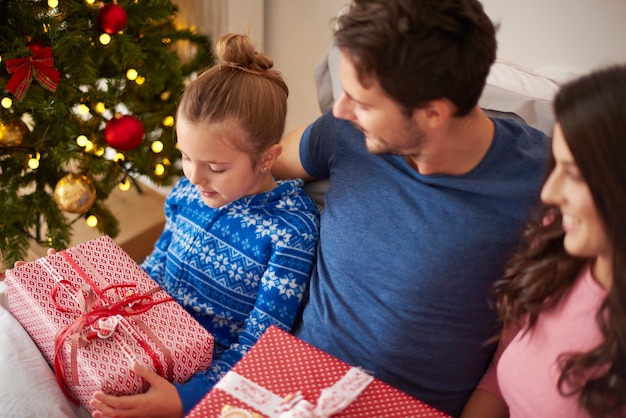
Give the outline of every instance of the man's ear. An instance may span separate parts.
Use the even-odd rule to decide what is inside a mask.
[[[421,121],[421,126],[425,126],[429,128],[434,129],[441,127],[444,124],[448,122],[453,112],[453,107],[452,103],[444,99],[436,99],[438,100],[433,100],[427,103],[425,107],[413,110],[413,116]]]
[[[274,144],[264,151],[263,151],[260,162],[260,166],[262,170],[266,171],[271,169],[274,163],[282,151],[282,145],[278,144]]]

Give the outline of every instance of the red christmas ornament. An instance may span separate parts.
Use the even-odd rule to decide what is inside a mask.
[[[127,14],[124,8],[116,4],[109,4],[104,6],[99,10],[98,17],[98,24],[103,31],[109,34],[114,34],[124,29],[127,22]]]
[[[107,144],[116,149],[122,151],[127,151],[136,148],[142,141],[144,133],[144,129],[140,120],[134,116],[130,115],[124,115],[126,116],[116,117],[108,121],[106,125],[105,124],[104,134]]]
[[[31,53],[32,54],[36,53],[42,49],[48,46],[45,42],[39,39],[35,39],[31,41],[26,45]]]

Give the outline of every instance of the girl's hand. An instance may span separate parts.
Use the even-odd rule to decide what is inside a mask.
[[[148,367],[135,361],[132,371],[146,380],[150,386],[147,392],[141,394],[125,396],[108,395],[98,390],[93,396],[90,405],[96,409],[93,414],[93,418],[118,417],[174,417],[179,418],[183,417],[183,406],[175,386]]]
[[[51,248],[48,248],[47,251],[47,256],[52,255],[56,253],[55,249]],[[17,261],[14,263],[14,267],[17,267],[21,265],[25,264],[25,261],[23,261],[19,260],[21,261]]]

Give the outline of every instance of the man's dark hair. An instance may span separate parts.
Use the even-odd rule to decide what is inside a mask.
[[[365,86],[373,79],[377,80],[384,91],[408,111],[418,108],[435,99],[449,99],[456,107],[455,116],[464,116],[474,108],[482,93],[490,68],[496,57],[496,29],[478,0],[354,0],[347,11],[338,18],[338,28],[335,33],[335,43],[351,60],[355,66],[360,82]]]

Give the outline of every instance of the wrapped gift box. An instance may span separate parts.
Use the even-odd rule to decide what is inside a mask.
[[[6,271],[7,296],[10,310],[33,339],[50,365],[54,368],[61,387],[93,413],[88,403],[95,391],[102,390],[110,394],[125,395],[140,393],[146,389],[146,382],[130,370],[134,361],[142,362],[170,381],[183,383],[197,372],[210,366],[213,352],[213,336],[148,276],[131,257],[108,236],[102,236],[49,256],[43,257]]]
[[[297,412],[298,405],[290,410],[285,404],[294,404],[295,394],[304,399],[309,408],[323,402],[320,397],[324,389],[332,387],[339,395],[347,387],[351,388],[353,401],[340,412],[329,415],[347,418],[380,417],[393,418],[448,417],[444,413],[359,370],[283,331],[272,325],[243,358],[223,377],[209,394],[188,414],[188,418],[213,417],[248,417],[252,418],[269,417],[312,417],[313,415]],[[332,404],[333,392],[322,397]],[[371,380],[363,384],[364,375]],[[358,387],[361,391],[357,393],[353,389]]]

